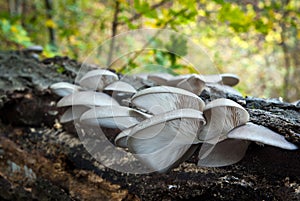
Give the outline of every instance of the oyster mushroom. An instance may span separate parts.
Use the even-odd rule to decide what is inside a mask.
[[[174,76],[170,74],[166,73],[154,73],[156,74],[151,74],[147,75],[147,77],[146,78],[154,82],[159,85],[164,85],[168,86],[168,81],[172,78],[174,78]]]
[[[82,123],[93,126],[101,126],[109,128],[114,128],[122,130],[126,129],[135,125],[147,118],[149,118],[152,116],[130,108],[121,106],[99,106],[101,107],[97,107],[90,109],[83,114],[81,115],[80,120]]]
[[[199,158],[198,165],[200,166],[215,167],[231,165],[241,160],[245,154],[250,141],[252,141],[266,144],[285,149],[292,150],[297,149],[297,146],[285,140],[283,136],[270,130],[268,128],[251,123],[247,123],[249,119],[249,116],[246,110],[236,103],[227,99],[218,99],[207,104],[204,110],[204,116],[206,117],[207,123],[199,135],[199,140],[204,142],[199,153]]]
[[[173,87],[163,86],[158,86],[142,90],[137,93],[132,97],[131,102],[133,105],[140,109],[142,109],[153,114],[157,114],[173,110],[175,109],[190,108],[202,111],[204,107],[204,103],[201,98],[190,92],[185,90]]]
[[[104,88],[104,90],[109,91],[114,91],[118,92],[131,93],[133,94],[137,92],[135,88],[129,84],[125,82],[121,81],[116,81],[108,85]]]
[[[249,122],[244,125],[238,127],[229,132],[227,136],[230,138],[236,139],[247,140],[258,142],[269,145],[289,150],[296,150],[298,147],[292,143],[287,141],[283,136],[263,126],[254,124]]]
[[[205,86],[205,83],[199,76],[195,75],[191,75],[191,76],[179,82],[176,86],[176,87],[187,90],[195,94],[200,95],[203,90]]]
[[[90,107],[82,105],[76,105],[78,106],[71,107],[67,109],[61,117],[60,120],[61,123],[65,123],[79,119],[83,113],[90,109]]]
[[[135,154],[135,157],[139,158],[144,163],[155,171],[164,172],[171,168],[176,162],[184,160],[191,154],[190,152],[196,148],[190,149],[191,145],[197,143],[197,134],[205,123],[202,112],[192,109],[179,109],[157,115],[145,120],[133,127],[128,136],[125,146],[128,146],[129,151]]]
[[[96,69],[98,70],[93,70],[86,73],[79,81],[80,86],[84,87],[88,89],[96,90],[100,90],[100,91],[104,89],[104,87],[118,80],[118,76],[114,73],[108,70],[102,69]]]
[[[73,106],[79,105],[90,106],[100,106],[115,105],[119,105],[117,101],[116,101],[108,95],[100,92],[88,91],[79,91],[81,92],[76,92],[62,98],[57,104],[58,107]]]
[[[110,105],[119,106],[118,102],[106,94],[100,92],[88,91],[79,91],[81,92],[76,92],[62,98],[57,104],[58,107],[70,107],[65,111],[60,120],[63,124],[64,123],[75,120],[80,118],[81,115],[92,107],[95,106],[112,106]]]
[[[212,144],[218,141],[225,139],[228,132],[234,128],[243,124],[249,121],[249,115],[247,111],[243,107],[237,103],[229,99],[222,98],[211,101],[205,107],[203,112],[206,119],[207,123],[205,127],[198,137],[200,141],[204,141],[208,143],[212,142]]]
[[[57,95],[63,97],[79,91],[83,89],[79,86],[65,82],[57,82],[59,83],[52,84],[50,87],[51,90]]]
[[[234,86],[238,84],[239,82],[239,78],[238,76],[234,74],[224,73],[225,74],[221,74],[222,79],[222,83],[225,85],[230,86]]]

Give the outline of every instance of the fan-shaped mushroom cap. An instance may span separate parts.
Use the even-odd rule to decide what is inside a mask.
[[[179,109],[157,115],[143,121],[135,126],[131,131],[127,138],[127,144],[130,152],[134,153],[136,157],[140,159],[144,163],[155,171],[165,171],[179,160],[183,160],[182,156],[187,152],[193,143],[198,143],[196,135],[202,128],[205,123],[202,112],[192,109]]]
[[[206,105],[203,112],[205,117],[207,121],[207,124],[199,136],[199,140],[202,141],[216,143],[220,141],[225,139],[228,132],[234,128],[243,124],[249,121],[249,115],[247,111],[243,107],[237,103],[231,100],[223,98],[221,98],[212,101]]]
[[[130,128],[124,130],[116,136],[115,140],[115,144],[119,147],[126,148],[128,148],[127,143],[127,138],[128,136],[131,132],[133,128],[134,127],[130,127]]]
[[[234,86],[238,84],[239,82],[239,77],[237,75],[233,74],[225,73],[226,74],[221,74],[223,84],[226,85],[230,86]]]
[[[99,106],[101,107],[96,107],[91,109],[87,111],[81,116],[80,121],[85,124],[87,124],[93,126],[101,126],[109,128],[118,128],[121,130],[131,127],[137,124],[145,119],[150,117],[152,116],[130,108],[121,106]]]
[[[167,84],[166,85],[174,87],[176,87],[178,84],[179,83],[184,80],[189,78],[191,75],[192,74],[188,74],[184,75],[181,75],[175,76],[168,78]]]
[[[101,90],[106,86],[111,83],[118,80],[118,76],[114,73],[108,70],[100,69],[96,69],[98,70],[93,70],[88,72],[81,78],[79,82],[80,86],[86,87],[86,88],[94,90]]]
[[[247,124],[238,127],[234,129],[228,133],[228,138],[233,138],[237,139],[248,140],[258,142],[269,145],[277,147],[284,149],[293,150],[298,149],[298,147],[292,143],[288,142],[283,136],[263,126],[258,125],[251,123],[245,123]]]
[[[187,108],[191,108],[202,111],[204,107],[204,103],[201,98],[194,94],[188,91],[181,89],[173,87],[163,86],[156,86],[158,87],[153,87],[140,91],[133,96],[130,102],[137,107],[145,110],[153,114],[157,114],[169,111],[176,109]]]
[[[81,92],[76,92],[62,98],[57,104],[58,107],[71,106],[77,105],[92,106],[100,106],[115,105],[119,105],[117,101],[116,101],[108,95],[100,92],[88,91],[79,91]]]
[[[116,81],[108,85],[104,88],[104,90],[108,90],[121,92],[130,93],[136,93],[136,89],[134,87],[127,83],[122,81]]]
[[[241,140],[227,139],[215,145],[211,152],[204,157],[200,156],[199,154],[198,166],[207,167],[216,167],[227,166],[236,163],[241,160],[244,156],[250,142],[245,141]],[[206,144],[205,144],[201,146],[203,146],[210,145]],[[208,148],[203,148],[206,149]]]
[[[52,84],[50,87],[50,88],[53,92],[59,96],[63,97],[69,95],[82,89],[81,87],[76,85],[65,82],[57,82],[59,83]]]
[[[193,93],[197,95],[200,95],[205,86],[205,82],[197,75],[192,75],[186,79],[183,80],[176,85],[176,87],[183,89],[184,89]]]
[[[222,78],[221,75],[217,74],[213,74],[209,75],[197,75],[206,83],[220,83],[222,82]]]
[[[81,105],[77,105],[72,107],[71,107],[67,109],[61,117],[60,120],[61,123],[65,123],[68,122],[73,121],[80,118],[81,115],[85,112],[91,108],[86,106]]]
[[[170,80],[171,78],[175,77],[170,74],[166,73],[156,73],[154,74],[149,74],[147,77],[147,79],[152,81],[159,85],[168,85],[169,78]]]

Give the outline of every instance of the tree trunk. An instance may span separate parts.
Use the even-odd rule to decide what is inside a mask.
[[[164,174],[153,173],[141,175],[120,173],[105,167],[92,158],[80,142],[76,134],[72,132],[72,124],[61,126],[57,121],[63,110],[55,108],[55,103],[59,98],[51,93],[47,86],[58,81],[72,82],[80,66],[77,62],[66,57],[57,57],[39,61],[24,57],[23,52],[14,53],[0,53],[0,116],[1,120],[0,131],[0,200],[7,200],[167,200],[300,200],[300,151],[288,151],[268,146],[251,144],[244,159],[237,164],[221,168],[203,168],[196,165],[197,154],[193,155],[190,159],[168,173]],[[291,104],[274,100],[267,100],[251,97],[242,98],[229,94],[222,94],[226,97],[243,104],[250,114],[252,122],[266,126],[284,135],[289,140],[300,146],[299,134],[300,128],[300,107]],[[57,73],[56,67],[63,67],[67,70],[62,74]],[[110,129],[106,129],[108,135],[115,135],[117,131]],[[132,82],[142,85],[146,84],[141,80],[136,80],[132,78]],[[204,99],[208,98],[203,94]]]

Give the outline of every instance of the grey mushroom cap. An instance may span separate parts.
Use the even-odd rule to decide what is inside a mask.
[[[225,85],[232,86],[234,86],[238,84],[240,79],[239,78],[238,76],[234,74],[224,73],[225,74],[221,74],[222,79],[222,83]]]
[[[242,140],[231,139],[227,139],[215,145],[211,151],[203,157],[202,155],[199,155],[198,166],[207,167],[219,167],[231,165],[240,161],[245,155],[247,149],[250,142]],[[201,146],[203,146],[210,145],[206,144],[205,144]],[[206,149],[208,148],[203,148]]]
[[[104,90],[111,91],[121,92],[128,93],[135,93],[137,92],[135,88],[131,85],[125,82],[121,81],[116,81],[108,85],[104,88]]]
[[[102,69],[96,69],[98,70],[93,70],[88,72],[81,78],[79,82],[80,86],[84,87],[88,89],[97,90],[103,90],[105,86],[106,86],[118,80],[118,76],[114,73],[108,70]]]
[[[138,108],[144,110],[153,114],[157,114],[169,111],[176,109],[189,108],[195,109],[203,112],[204,104],[203,100],[196,95],[188,91],[181,89],[173,87],[163,86],[156,86],[158,87],[153,87],[146,89],[140,91],[133,96],[131,100],[131,103]]]
[[[152,116],[141,112],[127,107],[119,106],[101,106],[99,107],[94,107],[87,111],[81,116],[80,121],[85,124],[93,126],[100,126],[110,128],[114,128],[122,130],[126,129],[135,125],[147,118],[151,117]]]
[[[183,157],[190,148],[192,144],[197,143],[195,140],[197,140],[196,135],[198,131],[202,128],[205,123],[202,112],[191,109],[179,109],[157,115],[143,121],[134,127],[132,129],[129,135],[128,134],[126,144],[130,152],[134,153],[139,160],[155,171],[163,172],[167,170],[179,160],[184,160]]]
[[[93,106],[100,106],[115,105],[119,105],[117,101],[112,98],[108,95],[100,92],[88,91],[79,91],[81,92],[76,92],[62,98],[57,104],[58,107],[72,106],[76,105]]]
[[[159,85],[168,85],[169,78],[170,79],[174,77],[174,76],[170,74],[166,73],[153,73],[155,74],[151,74],[147,75],[147,79],[150,80]]]
[[[191,75],[191,76],[179,82],[176,86],[177,87],[183,89],[184,89],[193,93],[197,95],[200,95],[203,90],[205,86],[205,82],[202,80],[200,76],[196,75]]]
[[[238,127],[234,129],[228,133],[228,138],[240,139],[243,140],[248,140],[265,144],[289,150],[294,150],[298,149],[298,147],[292,143],[287,141],[283,136],[263,126],[254,124],[249,122],[244,125]]]
[[[203,130],[199,135],[199,139],[200,141],[214,144],[227,138],[227,133],[234,128],[243,124],[249,121],[249,115],[247,111],[243,107],[237,103],[229,99],[221,98],[212,101],[206,105],[203,112],[206,119],[207,123]]]
[[[52,84],[50,87],[51,90],[57,95],[63,97],[79,91],[83,89],[79,86],[65,82],[57,82],[59,83]]]
[[[67,109],[61,117],[60,120],[61,123],[65,123],[79,119],[83,113],[90,109],[90,107],[81,105],[76,105],[78,106],[74,106]]]

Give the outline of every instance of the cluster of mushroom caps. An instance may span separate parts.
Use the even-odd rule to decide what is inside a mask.
[[[283,136],[265,127],[258,125],[249,122],[249,114],[241,105],[229,99],[221,98],[205,103],[199,96],[203,89],[212,86],[222,87],[229,91],[234,90],[231,86],[237,84],[239,80],[236,76],[227,74],[202,76],[194,74],[190,75],[174,76],[166,74],[151,74],[145,77],[158,85],[138,91],[128,83],[121,81],[117,75],[109,70],[99,69],[87,72],[79,81],[78,85],[62,82],[54,84],[50,87],[57,95],[64,97],[57,103],[57,107],[69,107],[60,119],[61,123],[77,120],[86,125],[121,129],[115,140],[115,145],[124,148],[130,152],[148,167],[159,172],[165,172],[189,158],[200,145],[198,166],[214,167],[225,166],[239,162],[244,156],[250,141],[253,141],[278,147],[283,149],[296,150],[297,146],[285,140]],[[108,93],[120,96],[127,94],[128,99],[121,99],[117,101]]]

